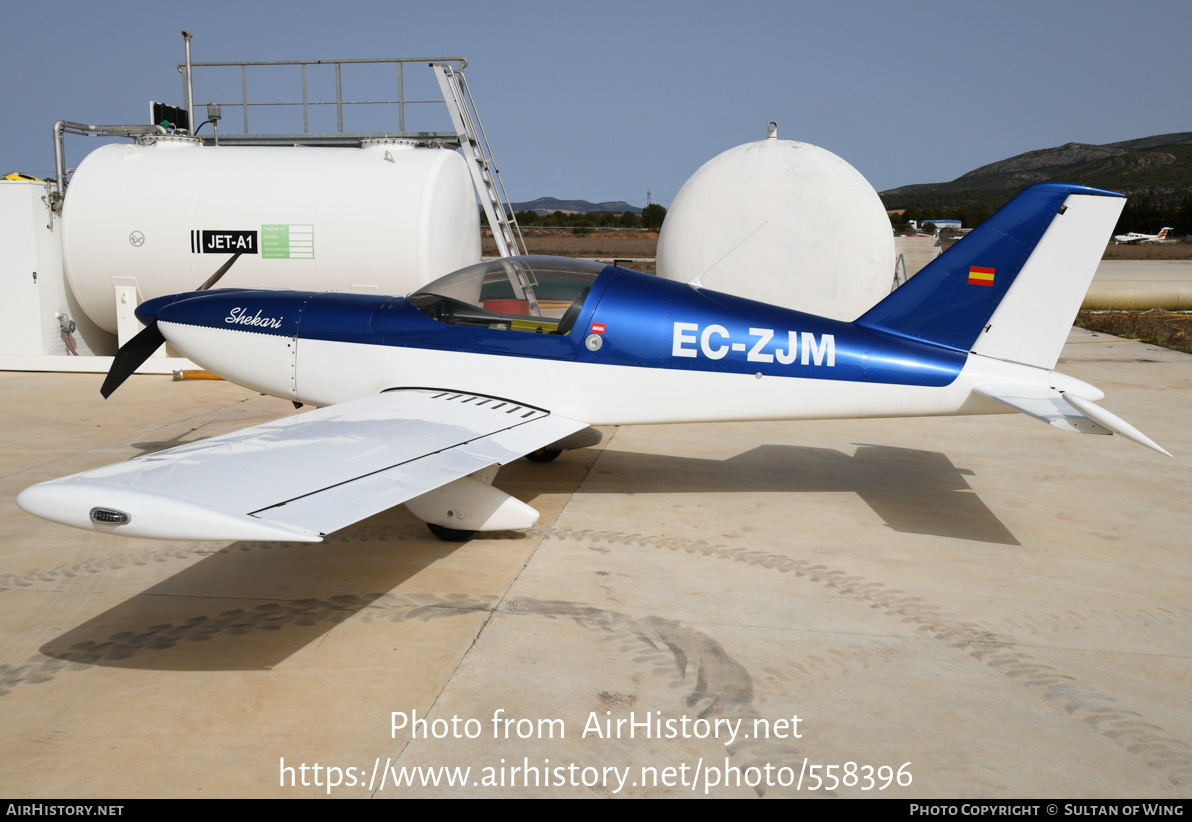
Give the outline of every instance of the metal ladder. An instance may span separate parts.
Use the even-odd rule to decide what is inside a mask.
[[[432,63],[433,68],[455,128],[477,192],[481,195],[481,202],[495,239],[499,255],[505,257],[525,255],[525,245],[497,169],[464,74],[445,63]]]

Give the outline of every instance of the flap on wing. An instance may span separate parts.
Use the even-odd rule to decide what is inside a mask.
[[[18,501],[28,512],[69,525],[136,536],[170,539],[314,539],[491,465],[507,463],[587,426],[517,402],[457,392],[413,389],[393,391],[309,412],[38,485],[24,491]],[[130,515],[128,524],[95,524],[90,513],[94,508],[112,509]]]
[[[500,405],[489,419],[477,416],[477,423],[513,423],[506,427],[462,441],[452,446],[403,461],[343,483],[329,484],[318,490],[254,512],[253,516],[272,522],[327,534],[494,464],[503,465],[584,428],[587,424],[494,399]],[[487,402],[490,398],[464,394],[450,394],[454,402],[468,402],[467,408],[485,408],[472,403],[472,399]],[[496,414],[510,414],[503,422]]]

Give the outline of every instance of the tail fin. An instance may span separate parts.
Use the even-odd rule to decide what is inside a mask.
[[[1125,201],[1122,194],[1074,185],[1051,183],[1028,188],[859,319],[857,324],[962,350],[1050,369],[1055,363]]]

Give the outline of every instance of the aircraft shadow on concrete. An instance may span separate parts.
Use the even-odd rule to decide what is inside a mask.
[[[207,433],[202,430],[212,423],[208,422],[194,428],[182,430],[169,439],[157,441],[146,441],[131,443],[129,446],[141,452],[138,456],[161,451],[205,440],[217,435],[216,433]]]
[[[40,653],[69,663],[154,670],[269,670],[349,618],[368,611],[387,621],[431,620],[491,609],[496,603],[479,594],[445,605],[438,594],[422,606],[417,598],[388,593],[460,547],[431,538],[423,524],[399,506],[334,534],[321,544],[234,542],[44,645]],[[583,478],[583,493],[789,493],[792,525],[801,517],[798,494],[854,491],[895,531],[1011,545],[1019,544],[964,480],[966,473],[940,452],[862,444],[852,456],[830,448],[764,445],[726,460],[634,453],[605,448],[585,480],[582,469],[596,454],[584,451],[549,465],[533,465],[520,461],[503,471],[498,484],[516,495],[521,486],[534,493],[574,492]],[[504,532],[480,537],[493,540],[524,537]]]
[[[763,445],[724,461],[626,452],[607,448],[581,490],[585,493],[788,493],[793,526],[801,514],[799,494],[854,492],[894,531],[1006,545],[1021,544],[964,480],[973,472],[957,467],[941,452],[856,443],[857,451],[851,456],[836,449],[785,445]]]
[[[958,468],[941,452],[854,443],[858,450],[851,456],[834,449],[766,444],[724,461],[623,452],[608,448],[600,453],[601,473],[587,478],[583,491],[623,493],[772,492],[804,493],[855,492],[895,531],[1009,545],[1020,544],[972,490],[964,478],[972,472]],[[515,479],[533,484],[536,478],[551,486],[571,476],[560,476],[561,464],[531,466],[530,472],[518,471],[521,462],[503,468],[498,484]],[[133,443],[133,447],[147,453],[207,439],[202,436],[183,442],[184,432],[167,441]],[[535,493],[550,493],[539,486]]]
[[[415,518],[399,506],[330,536],[322,543],[236,542],[221,548],[213,543],[211,554],[40,647],[40,654],[80,665],[159,670],[265,670],[273,668],[344,621],[368,611],[367,618],[428,621],[491,609],[496,603],[481,596],[428,597],[390,593],[438,561],[458,550],[461,544],[440,542]]]

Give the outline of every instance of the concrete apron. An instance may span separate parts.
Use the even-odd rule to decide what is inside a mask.
[[[226,384],[136,377],[104,404],[97,375],[0,373],[0,545],[0,792],[10,797],[551,796],[1188,797],[1192,792],[1192,605],[1189,403],[1192,399],[1192,357],[1075,330],[1059,368],[1106,390],[1105,404],[1177,455],[1173,461],[1121,439],[1065,434],[1020,415],[969,418],[608,428],[601,449],[569,453],[547,466],[521,461],[502,470],[497,484],[543,511],[533,532],[492,534],[459,546],[439,542],[400,507],[336,534],[320,545],[140,541],[70,530],[28,517],[12,503],[17,491],[35,482],[293,413],[288,404]]]

